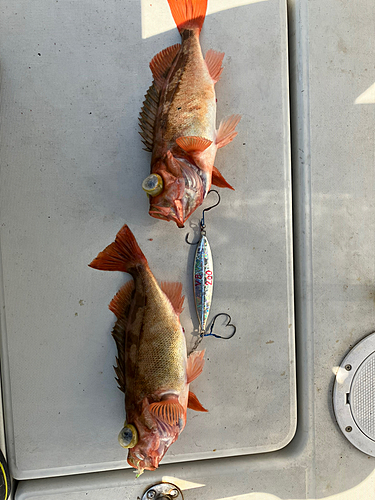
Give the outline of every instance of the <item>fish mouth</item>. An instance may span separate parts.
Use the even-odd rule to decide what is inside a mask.
[[[161,460],[165,454],[166,450],[161,455],[157,452],[151,452],[149,456],[142,456],[141,454],[138,459],[137,455],[134,456],[130,451],[127,460],[128,464],[133,467],[139,470],[146,470],[153,471],[157,469]]]
[[[144,470],[154,470],[158,468],[160,462],[170,446],[177,438],[180,432],[180,428],[167,426],[166,427],[160,426],[160,423],[156,423],[155,428],[151,431],[144,428],[144,432],[143,436],[140,428],[140,434],[142,437],[134,448],[129,448],[127,460],[129,464],[140,472]]]
[[[171,221],[177,222],[176,223],[179,228],[183,228],[184,226],[184,218],[182,214],[179,214],[172,210],[172,207],[168,207],[152,206],[149,211],[149,215],[155,218],[168,221],[173,220]]]
[[[208,191],[209,181],[209,174],[203,171],[188,161],[180,158],[178,161],[181,173],[180,182],[177,189],[173,184],[165,187],[164,191],[159,195],[155,197],[150,197],[150,203],[149,216],[163,220],[171,220],[175,222],[179,228],[183,228],[186,220],[196,209],[202,202]]]
[[[154,471],[157,467],[158,469],[159,461],[158,461],[157,465],[150,464],[150,462],[145,460],[135,461],[132,457],[128,457],[127,461],[129,465],[133,467],[142,473],[144,469],[145,470]]]

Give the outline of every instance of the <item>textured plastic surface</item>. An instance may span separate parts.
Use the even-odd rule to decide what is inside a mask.
[[[292,442],[280,452],[164,466],[156,475],[141,476],[139,485],[131,478],[130,471],[61,480],[29,481],[19,487],[20,500],[43,500],[49,495],[57,500],[86,499],[131,500],[141,495],[146,487],[160,479],[159,473],[193,482],[196,487],[183,491],[187,500],[273,500],[280,499],[373,500],[375,489],[375,459],[356,449],[342,434],[336,422],[332,406],[332,392],[338,368],[352,347],[374,330],[375,321],[374,290],[375,262],[375,214],[374,163],[375,83],[374,54],[375,12],[373,0],[356,0],[352,2],[333,0],[290,0],[288,3],[292,133],[295,281],[298,388],[298,430]],[[128,481],[127,486],[120,487],[120,481]]]
[[[1,99],[1,248],[5,313],[2,335],[5,397],[9,458],[13,474],[20,479],[127,467],[126,454],[116,441],[124,420],[124,400],[114,381],[115,346],[110,334],[115,319],[106,306],[127,278],[119,273],[99,272],[86,266],[111,241],[124,222],[130,225],[158,280],[182,281],[186,300],[181,320],[191,345],[191,332],[197,329],[191,277],[194,248],[185,244],[185,234],[198,224],[202,211],[198,211],[182,231],[174,225],[148,217],[148,201],[140,185],[149,172],[150,155],[142,150],[137,121],[144,94],[152,81],[148,64],[155,53],[179,41],[166,1],[136,2],[132,0],[63,2],[4,0],[0,39],[2,70]],[[217,11],[213,0],[201,37],[204,53],[210,48],[226,52],[224,72],[217,86],[218,120],[233,113],[242,113],[238,137],[217,154],[216,166],[237,190],[221,190],[222,204],[207,214],[206,221],[215,264],[215,289],[210,313],[229,312],[238,330],[232,340],[205,339],[206,363],[203,375],[192,385],[208,414],[189,413],[186,429],[164,458],[163,463],[273,451],[286,445],[294,436],[296,421],[292,264],[289,120],[285,1],[277,0],[258,2],[219,2]]]

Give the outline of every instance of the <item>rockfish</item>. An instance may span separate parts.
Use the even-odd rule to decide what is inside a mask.
[[[206,14],[207,0],[168,0],[171,12],[182,38],[182,42],[162,50],[151,60],[150,65],[154,80],[145,97],[139,120],[146,151],[152,152],[151,165],[151,174],[144,180],[142,187],[150,197],[150,205],[149,214],[156,218],[175,221],[179,227],[183,227],[185,221],[202,202],[212,185],[233,189],[227,182],[213,164],[217,150],[230,142],[237,134],[234,129],[240,120],[240,115],[233,115],[220,123],[216,131],[216,99],[214,85],[221,78],[223,54],[210,49],[203,58],[199,40],[199,36]]]
[[[172,443],[176,440],[186,425],[187,407],[198,411],[206,411],[193,393],[189,391],[189,385],[202,371],[204,363],[204,351],[196,351],[187,358],[186,339],[179,319],[184,300],[181,283],[162,282],[159,287],[142,252],[129,228],[126,224],[118,233],[114,242],[107,247],[91,262],[90,267],[101,270],[120,271],[131,274],[133,279],[125,284],[114,297],[109,306],[117,318],[112,334],[116,343],[118,352],[116,371],[118,386],[125,394],[126,421],[119,435],[120,444],[128,450],[128,463],[137,470],[139,476],[145,469],[154,470]]]

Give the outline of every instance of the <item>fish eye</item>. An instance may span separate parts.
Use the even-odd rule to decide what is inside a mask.
[[[135,427],[131,424],[125,424],[123,428],[120,432],[118,436],[118,440],[120,444],[123,448],[133,448],[138,442],[138,433]]]
[[[162,177],[158,174],[150,174],[142,183],[142,188],[148,195],[152,196],[156,196],[162,192],[163,190],[163,181]]]

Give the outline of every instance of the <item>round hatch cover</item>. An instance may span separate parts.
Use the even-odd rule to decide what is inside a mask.
[[[344,359],[337,371],[333,395],[334,412],[339,426],[346,438],[357,448],[368,455],[375,456],[375,333],[372,333],[357,344],[352,349]]]

